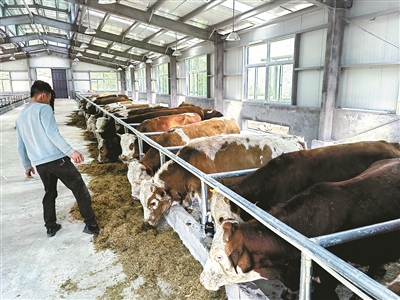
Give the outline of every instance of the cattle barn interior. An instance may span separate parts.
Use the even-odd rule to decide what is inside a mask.
[[[239,281],[240,265],[215,292],[205,283],[206,273],[217,237],[224,246],[228,223],[244,221],[228,209],[231,216],[219,224],[210,211],[210,202],[218,192],[302,252],[297,270],[299,279],[297,299],[311,299],[310,261],[324,268],[341,283],[336,290],[339,300],[350,299],[353,293],[364,299],[399,299],[400,295],[400,259],[385,265],[386,275],[374,279],[324,249],[334,237],[310,239],[274,218],[272,209],[269,213],[230,189],[228,180],[236,181],[251,175],[260,166],[232,170],[225,166],[208,170],[204,161],[193,167],[180,151],[198,139],[211,140],[212,136],[241,134],[298,138],[296,146],[282,150],[270,145],[272,156],[260,158],[263,166],[290,152],[305,151],[356,143],[386,141],[388,154],[379,159],[400,159],[400,4],[398,0],[375,1],[359,0],[163,0],[0,0],[0,90],[2,223],[2,299],[64,298],[77,299],[286,299],[293,297],[280,280],[264,280],[255,272]],[[80,235],[77,207],[72,196],[60,186],[56,209],[64,229],[48,240],[43,231],[41,202],[43,187],[37,174],[33,180],[24,177],[24,171],[16,155],[15,119],[30,99],[30,87],[36,79],[48,82],[55,92],[55,116],[61,132],[72,146],[84,154],[86,161],[78,167],[93,194],[94,210],[99,215],[100,235],[94,238]],[[167,189],[168,181],[163,181],[166,192],[175,203],[162,213],[160,223],[153,228],[146,217],[149,183],[159,187],[170,159],[186,171],[178,181],[185,185],[189,174],[201,179],[189,185],[199,189],[184,197]],[[196,121],[185,118],[174,126],[145,129],[144,123],[156,118],[168,119],[182,113],[198,114]],[[234,129],[228,126],[221,132],[199,134],[198,123],[218,120],[235,122]],[[400,212],[395,219],[358,232],[390,234],[400,231]],[[123,140],[129,134],[136,135],[135,146],[127,146],[134,157],[125,156]],[[166,259],[163,255],[175,246],[179,259]],[[360,173],[335,181],[346,182]],[[107,156],[100,156],[101,148],[107,148]],[[146,170],[137,176],[135,167]],[[400,245],[398,239],[393,241],[393,247]],[[164,263],[169,272],[162,271]],[[180,288],[178,280],[185,281]]]

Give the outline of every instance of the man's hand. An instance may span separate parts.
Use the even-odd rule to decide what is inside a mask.
[[[25,170],[26,177],[29,178],[33,178],[31,174],[31,173],[34,174],[35,174],[35,171],[33,167],[32,167],[29,169]]]
[[[71,155],[72,156],[70,156],[72,160],[76,163],[79,163],[84,162],[84,156],[80,153],[78,151],[74,151]]]

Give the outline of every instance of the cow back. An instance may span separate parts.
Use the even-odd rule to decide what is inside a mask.
[[[163,132],[168,130],[174,127],[181,126],[198,122],[202,120],[200,115],[196,113],[182,113],[184,114],[179,114],[167,116],[162,116],[146,120],[141,123],[136,129],[141,132]]]
[[[129,99],[126,95],[120,94],[118,95],[113,95],[107,96],[100,98],[95,99],[93,102],[96,104],[100,105],[104,105],[113,103],[117,102],[121,102],[129,100]]]
[[[331,146],[283,154],[269,162],[263,167],[230,186],[231,189],[251,202],[256,203],[261,208],[267,211],[273,206],[290,198],[314,184],[321,182],[334,182],[346,180],[356,176],[367,169],[371,164],[379,160],[400,157],[399,143],[390,143],[383,141],[376,142],[363,142]],[[251,218],[248,214],[242,211],[233,203],[231,203],[231,208],[233,212],[240,213],[241,217],[247,220]]]
[[[161,146],[165,147],[174,146],[183,146],[192,139],[200,137],[217,135],[220,134],[236,134],[240,132],[240,128],[234,119],[216,118],[215,119],[207,120],[187,125],[169,130],[161,135],[157,140],[157,143]],[[146,172],[150,175],[154,175],[160,166],[160,162],[158,150],[150,148],[140,162],[146,167]]]
[[[341,182],[326,182],[317,184],[298,194],[285,203],[273,208],[269,213],[295,230],[308,237],[315,237],[392,220],[400,218],[400,159],[380,160],[358,176]],[[279,279],[286,285],[292,288],[298,286],[298,272],[300,256],[300,251],[273,233],[267,228],[256,220],[252,220],[242,223],[231,223],[227,222],[222,225],[224,230],[222,237],[225,246],[226,254],[235,253],[234,266],[238,266],[246,272],[256,269],[268,269],[278,265],[283,266]],[[329,251],[346,261],[369,266],[368,275],[373,277],[383,263],[400,259],[400,231],[393,232],[365,237],[359,240],[329,247]],[[289,266],[295,267],[297,276],[297,283],[290,282],[285,276],[289,270]],[[316,269],[313,275],[318,276],[322,270]],[[325,275],[322,284],[328,279]],[[268,265],[262,262],[268,260]],[[252,260],[253,255],[258,258]],[[269,272],[260,272],[267,275]],[[266,279],[276,279],[270,277]]]

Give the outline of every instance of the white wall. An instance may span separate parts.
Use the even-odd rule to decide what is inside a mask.
[[[77,92],[86,92],[91,89],[90,84],[90,78],[89,73],[92,72],[106,72],[115,71],[115,69],[114,69],[100,65],[93,64],[84,62],[78,62],[77,65],[71,65],[72,75],[73,80],[74,84],[74,91]]]
[[[345,30],[342,63],[343,68],[341,73],[338,106],[342,108],[381,110],[393,113],[398,109],[400,78],[400,52],[398,48],[400,44],[400,17],[398,13],[400,6],[399,1],[374,1],[356,0],[347,15],[350,22],[346,26]],[[380,12],[387,12],[381,16]],[[376,17],[369,15],[376,13]]]
[[[30,85],[28,68],[26,59],[22,59],[24,60],[12,61],[0,63],[0,71],[10,72],[11,85],[12,91],[17,93],[22,92],[26,92],[30,91]]]
[[[31,68],[69,68],[70,66],[70,62],[68,59],[59,57],[52,55],[45,55],[47,56],[34,57],[29,59],[29,63]]]
[[[302,106],[321,107],[321,102],[322,86],[325,58],[326,40],[327,30],[325,28],[302,33],[300,35],[300,43],[298,67],[304,69],[298,71],[298,79],[297,102],[297,106]]]

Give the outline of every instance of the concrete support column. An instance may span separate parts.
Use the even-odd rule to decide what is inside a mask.
[[[176,107],[178,106],[177,89],[177,83],[178,85],[177,78],[177,61],[175,56],[170,56],[170,67],[169,71],[170,83],[171,106],[172,107]]]
[[[223,114],[223,94],[224,88],[223,84],[224,76],[224,45],[223,41],[220,40],[215,43],[215,74],[214,79],[215,77],[214,84],[214,108]]]
[[[133,68],[129,68],[130,73],[130,77],[131,93],[131,99],[134,101],[138,100],[136,98],[135,81],[135,69]]]
[[[147,63],[146,64],[146,83],[147,99],[148,103],[153,103],[152,94],[151,77],[151,68],[152,68],[151,64]]]
[[[67,69],[67,75],[69,72],[69,76],[70,80],[68,80],[69,84],[69,87],[68,92],[70,96],[74,99],[76,98],[75,83],[74,79],[73,68],[72,62],[70,59],[70,67],[68,71]]]
[[[125,94],[127,90],[126,85],[126,78],[124,70],[122,70],[118,72],[120,78],[121,86],[121,93],[124,94]]]
[[[332,139],[333,113],[335,107],[337,107],[337,100],[339,88],[339,80],[341,69],[341,61],[343,41],[344,30],[346,22],[342,17],[345,17],[346,9],[334,9],[329,12],[329,16],[327,38],[325,56],[325,62],[322,91],[321,112],[320,118],[318,140],[328,141]]]

